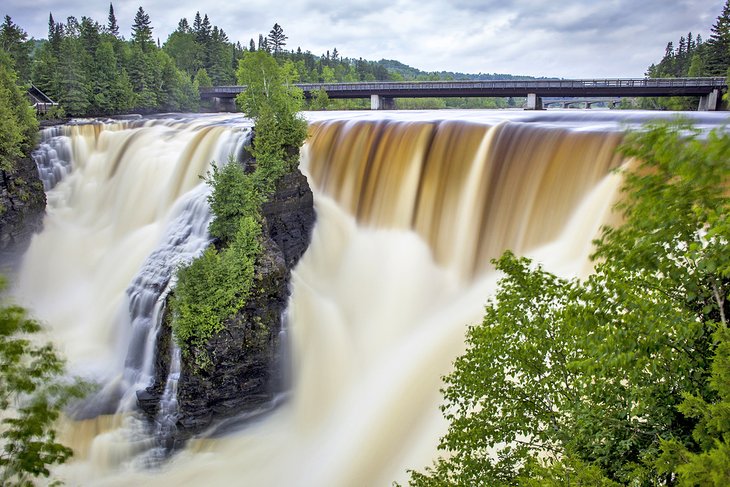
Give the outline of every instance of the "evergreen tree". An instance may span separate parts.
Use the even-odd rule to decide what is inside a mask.
[[[726,0],[722,12],[711,29],[711,36],[708,42],[709,52],[707,67],[709,75],[716,76],[724,76],[730,66],[730,0]]]
[[[63,25],[63,31],[66,37],[70,37],[77,38],[80,34],[80,27],[77,19],[73,16],[69,16],[64,27]]]
[[[49,14],[49,23],[48,40],[52,48],[53,52],[56,56],[60,53],[60,47],[63,36],[63,25],[54,21],[52,14]]]
[[[186,18],[182,18],[178,23],[177,32],[185,33],[189,33],[190,31],[190,27],[188,22]]]
[[[148,14],[145,13],[142,7],[139,7],[134,19],[134,22],[132,28],[132,42],[139,46],[143,52],[147,52],[154,48],[154,43],[152,35],[152,31],[151,22]]]
[[[204,68],[200,68],[196,74],[194,80],[195,85],[199,88],[208,88],[213,86],[212,81],[207,72]]]
[[[109,10],[107,28],[107,32],[115,37],[119,37],[119,30],[117,21],[112,3],[110,3]]]
[[[280,54],[284,46],[286,45],[286,41],[288,38],[284,33],[282,27],[276,22],[273,27],[268,36],[268,45],[275,56],[276,55]]]
[[[81,116],[87,114],[89,109],[91,96],[90,83],[85,72],[83,60],[86,54],[77,38],[67,37],[62,42],[59,60],[59,101],[68,115]]]
[[[8,54],[0,50],[0,177],[4,177],[9,173],[13,172],[16,160],[29,154],[35,144],[35,136],[38,126],[33,110],[26,100],[24,91],[18,86],[16,73],[13,68],[13,62]],[[0,378],[0,388],[3,382]],[[5,365],[3,361],[3,370]]]
[[[196,11],[193,24],[192,31],[197,36],[199,32],[203,31],[202,30],[202,20],[199,11]]]
[[[110,41],[106,40],[100,43],[95,54],[95,65],[93,97],[94,110],[102,114],[111,114],[127,110],[132,107],[133,97],[132,88],[125,70],[117,71],[117,61],[113,45]]]
[[[50,42],[42,45],[35,56],[33,67],[32,82],[41,90],[52,99],[58,101],[60,92],[59,85],[59,78],[58,59],[54,52],[52,44]]]
[[[89,18],[84,16],[79,25],[79,37],[82,46],[87,53],[91,56],[95,54],[100,40],[101,26],[96,22]]]
[[[255,52],[256,50],[256,46],[253,38],[251,38],[249,44],[249,52]]]
[[[259,34],[258,43],[258,51],[262,51],[269,52],[269,48],[267,39],[261,34]]]
[[[31,45],[27,40],[27,33],[21,28],[12,22],[11,16],[5,15],[4,22],[0,28],[0,47],[10,54],[14,64],[19,80],[24,83],[30,80],[31,76],[31,61],[30,57]]]

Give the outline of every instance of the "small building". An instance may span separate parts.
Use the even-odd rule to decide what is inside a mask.
[[[58,103],[55,102],[39,89],[35,85],[31,84],[30,88],[26,91],[30,100],[31,104],[36,110],[37,113],[40,114],[46,113],[50,108],[54,106],[58,106]]]

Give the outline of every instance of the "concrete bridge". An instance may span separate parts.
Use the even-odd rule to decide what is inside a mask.
[[[543,108],[553,107],[566,108],[582,108],[589,109],[596,105],[602,105],[613,108],[618,107],[621,103],[621,98],[592,98],[588,99],[574,98],[568,99],[557,99],[543,100]]]
[[[371,98],[371,109],[393,109],[395,98],[450,97],[527,97],[527,110],[543,109],[543,97],[644,97],[701,96],[699,110],[717,110],[720,106],[722,95],[728,88],[726,78],[653,78],[619,79],[493,81],[457,81],[318,83],[297,84],[308,98],[315,92],[324,89],[330,99]],[[245,86],[220,86],[200,89],[201,100],[212,100],[217,108],[235,110],[235,97],[244,90]]]

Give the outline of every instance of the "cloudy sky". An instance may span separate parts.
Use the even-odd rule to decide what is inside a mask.
[[[208,14],[212,23],[224,29],[230,38],[247,46],[249,38],[268,33],[274,23],[280,23],[289,39],[286,48],[307,50],[321,54],[336,47],[343,56],[373,60],[394,59],[424,70],[501,73],[572,78],[612,77],[642,77],[648,65],[661,59],[667,42],[691,32],[709,39],[709,29],[723,8],[724,0],[341,0],[241,0],[213,0],[206,2],[191,0],[113,0],[121,32],[128,38],[135,11],[141,5],[150,16],[156,37],[163,43],[183,16],[192,21],[196,11]],[[0,10],[36,38],[46,38],[49,11],[58,22],[69,16],[89,16],[105,25],[109,6],[107,0],[3,0]]]

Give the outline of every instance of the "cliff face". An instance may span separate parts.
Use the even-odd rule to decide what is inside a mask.
[[[29,158],[24,158],[17,161],[14,172],[0,170],[0,265],[9,264],[12,259],[25,251],[33,234],[41,230],[46,203],[46,196],[34,162]]]
[[[178,387],[178,431],[172,441],[183,439],[208,427],[213,420],[243,413],[254,413],[270,404],[276,393],[283,390],[283,371],[280,362],[280,335],[283,315],[288,302],[290,272],[308,246],[315,219],[312,194],[306,178],[298,170],[281,178],[271,199],[262,208],[265,238],[262,253],[256,264],[253,292],[245,307],[226,322],[225,330],[209,342],[206,349],[214,364],[204,371],[183,360]],[[168,373],[171,340],[169,324],[165,318],[158,340],[155,382],[151,387],[138,393],[139,405],[150,416],[155,416]]]

